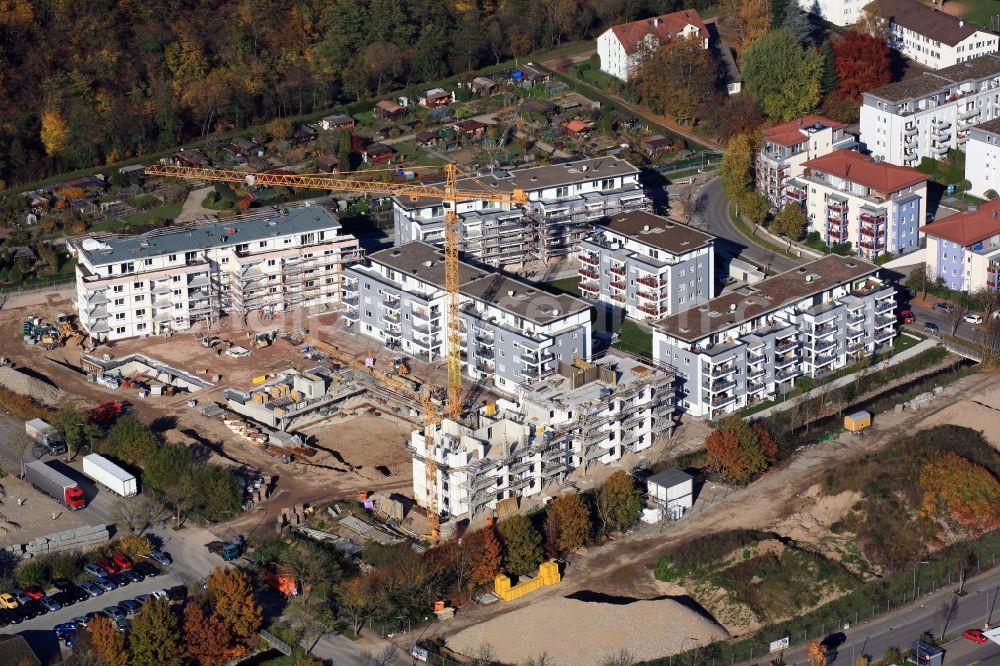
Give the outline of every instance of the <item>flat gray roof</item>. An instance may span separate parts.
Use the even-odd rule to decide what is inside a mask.
[[[511,192],[516,189],[530,191],[577,183],[577,182],[635,174],[640,170],[628,162],[614,157],[599,157],[558,164],[533,167],[511,171],[497,171],[491,174],[459,179],[456,186],[461,190],[479,190],[503,192]],[[408,197],[396,197],[395,201],[402,207],[410,210],[440,204],[438,200],[426,198],[414,200]]]
[[[886,85],[865,93],[887,101],[894,102],[923,97],[949,88],[956,83],[986,79],[1000,75],[1000,58],[994,54],[988,54],[932,72],[927,72],[915,77]]]
[[[368,255],[371,262],[381,264],[408,275],[444,288],[444,253],[442,249],[419,241],[413,241],[400,246],[381,250]],[[487,276],[489,273],[485,270],[464,262],[460,262],[460,283],[463,284],[473,280]]]
[[[653,247],[661,249],[676,255],[692,251],[712,244],[716,237],[696,229],[644,211],[637,210],[603,219],[594,223],[594,227],[607,229]]]
[[[262,240],[272,237],[325,230],[338,230],[342,227],[337,218],[321,206],[300,206],[242,217],[196,225],[178,226],[134,236],[106,236],[79,239],[74,242],[91,263],[97,266],[130,261],[170,254],[204,250],[214,247],[231,246]]]
[[[669,469],[656,474],[647,478],[647,484],[652,483],[668,488],[676,486],[689,481],[693,480],[693,476],[681,470],[675,469]]]

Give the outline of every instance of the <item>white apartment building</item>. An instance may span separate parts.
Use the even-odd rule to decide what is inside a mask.
[[[879,268],[858,258],[831,254],[792,270],[723,295],[702,306],[692,308],[653,323],[653,354],[656,362],[675,368],[680,408],[693,416],[715,419],[789,390],[798,376],[821,377],[874,353],[880,345],[891,343],[896,334],[895,287],[878,277]]]
[[[812,13],[835,25],[842,26],[852,25],[860,19],[862,8],[872,0],[798,0],[798,5],[803,11]]]
[[[974,210],[958,213],[924,226],[920,230],[927,238],[926,265],[929,274],[935,278],[940,278],[950,290],[972,292],[981,289],[1000,290],[1000,200],[986,203]]]
[[[76,304],[82,328],[96,340],[107,341],[187,330],[202,322],[211,323],[226,315],[268,314],[341,301],[343,267],[363,258],[356,237],[341,233],[341,224],[329,211],[316,205],[273,210],[229,220],[189,226],[172,227],[136,236],[106,236],[69,239],[66,244],[76,260]]]
[[[889,32],[888,45],[922,66],[937,70],[998,51],[998,36],[962,19],[915,0],[877,0],[878,12]]]
[[[585,301],[567,295],[544,292],[527,283],[462,262],[460,268],[461,343],[463,368],[470,378],[492,382],[497,389],[511,394],[523,382],[553,374],[559,362],[569,363],[578,358],[589,360],[592,353],[590,307]],[[353,265],[345,271],[344,288],[345,318],[356,331],[428,363],[445,358],[448,326],[448,312],[444,278],[444,251],[420,241],[370,254],[365,265]]]
[[[672,39],[679,38],[692,38],[701,40],[704,49],[708,49],[709,33],[696,10],[688,9],[669,14],[613,26],[600,35],[597,40],[597,52],[600,58],[601,70],[624,81],[629,81],[636,75],[641,64],[649,57]]]
[[[715,296],[714,235],[641,211],[635,211],[617,215],[594,224],[594,234],[582,240],[579,255],[580,292],[583,296],[624,311],[626,315],[635,319],[656,319],[704,302]]]
[[[506,192],[522,189],[530,201],[526,207],[510,207],[479,199],[459,202],[455,208],[460,220],[459,235],[462,250],[466,255],[491,266],[518,266],[532,260],[551,262],[575,253],[583,236],[590,232],[592,222],[608,215],[650,207],[639,180],[640,171],[628,162],[613,157],[587,159],[555,165],[538,166],[509,172],[498,171],[475,178],[459,179],[458,188],[466,190],[479,190],[484,187]],[[440,200],[400,197],[393,200],[395,231],[395,245],[399,246],[414,240],[439,245],[444,243],[444,207]]]
[[[764,130],[761,148],[756,159],[756,183],[758,191],[767,196],[773,208],[780,208],[784,203],[785,186],[789,180],[801,176],[805,162],[840,149],[853,148],[856,144],[855,137],[845,131],[846,125],[818,115],[808,115]]]
[[[994,119],[971,128],[966,150],[965,178],[972,184],[969,193],[981,198],[987,198],[986,193],[990,191],[1000,193],[1000,119]]]
[[[810,231],[818,231],[828,246],[850,242],[857,253],[869,260],[883,254],[903,254],[917,249],[919,244],[918,230],[926,216],[927,176],[914,169],[876,161],[855,151],[841,150],[804,163],[803,175],[788,182],[785,194],[786,200],[804,204]]]
[[[897,165],[916,166],[923,157],[942,159],[950,149],[965,150],[971,127],[1000,116],[1000,55],[985,55],[931,73],[927,73],[864,93],[860,115],[861,141],[873,156]]]
[[[522,386],[516,401],[499,400],[480,409],[472,420],[461,424],[446,418],[433,429],[429,443],[423,430],[413,431],[408,447],[412,454],[414,499],[422,507],[427,505],[426,461],[430,456],[437,464],[437,501],[444,517],[470,517],[494,510],[498,501],[512,497],[538,497],[548,488],[561,487],[576,469],[585,471],[594,464],[612,464],[628,453],[639,454],[649,448],[656,437],[669,434],[676,424],[674,378],[669,369],[651,366],[624,355],[612,352],[596,363],[560,363],[557,375]]]

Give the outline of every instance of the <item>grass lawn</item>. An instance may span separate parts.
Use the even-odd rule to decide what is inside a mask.
[[[962,0],[958,5],[965,8],[961,15],[968,20],[989,28],[990,17],[1000,14],[1000,8],[995,0]]]
[[[949,184],[956,184],[965,179],[965,154],[955,150],[950,150],[946,160],[936,160],[924,157],[916,169],[929,176],[931,180],[945,186]]]
[[[134,213],[123,217],[106,220],[89,228],[88,232],[115,232],[126,226],[136,226],[149,223],[154,218],[161,218],[167,220],[175,219],[179,214],[182,208],[182,203],[178,202]]]
[[[546,283],[552,290],[566,293],[580,298],[581,294],[578,286],[580,279],[578,275],[574,277],[564,278],[551,281]]]
[[[651,359],[653,358],[652,347],[653,335],[631,319],[624,319],[619,332],[619,339],[612,346],[618,349]]]

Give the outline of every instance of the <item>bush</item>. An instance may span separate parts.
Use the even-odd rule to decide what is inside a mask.
[[[41,587],[47,585],[50,578],[50,571],[48,562],[45,557],[36,557],[22,563],[17,569],[15,573],[15,580],[19,586],[23,587],[32,585]]]
[[[134,535],[127,535],[117,542],[118,549],[131,559],[136,560],[149,554],[153,549],[153,545],[147,538]]]
[[[985,198],[991,201],[997,199],[999,195],[998,195],[997,191],[993,189],[988,189],[984,194]]]

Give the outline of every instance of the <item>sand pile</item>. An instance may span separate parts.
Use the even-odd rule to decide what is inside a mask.
[[[637,661],[649,660],[680,652],[682,642],[685,650],[727,637],[725,630],[717,624],[678,602],[670,599],[631,602],[623,604],[576,600],[562,597],[540,601],[462,631],[446,640],[450,649],[467,656],[475,656],[483,645],[489,645],[496,660],[508,664],[521,664],[544,653],[558,666],[580,666],[598,663],[625,650]]]
[[[991,402],[996,401],[995,396],[979,396],[974,399],[961,401],[953,404],[932,415],[921,422],[921,427],[929,427],[937,425],[950,424],[967,427],[982,432],[985,439],[991,443],[995,448],[1000,449],[1000,410],[983,404],[988,402],[982,398],[989,397]]]
[[[0,385],[16,393],[32,397],[38,402],[48,406],[57,406],[63,396],[62,391],[42,381],[8,366],[0,366]]]

